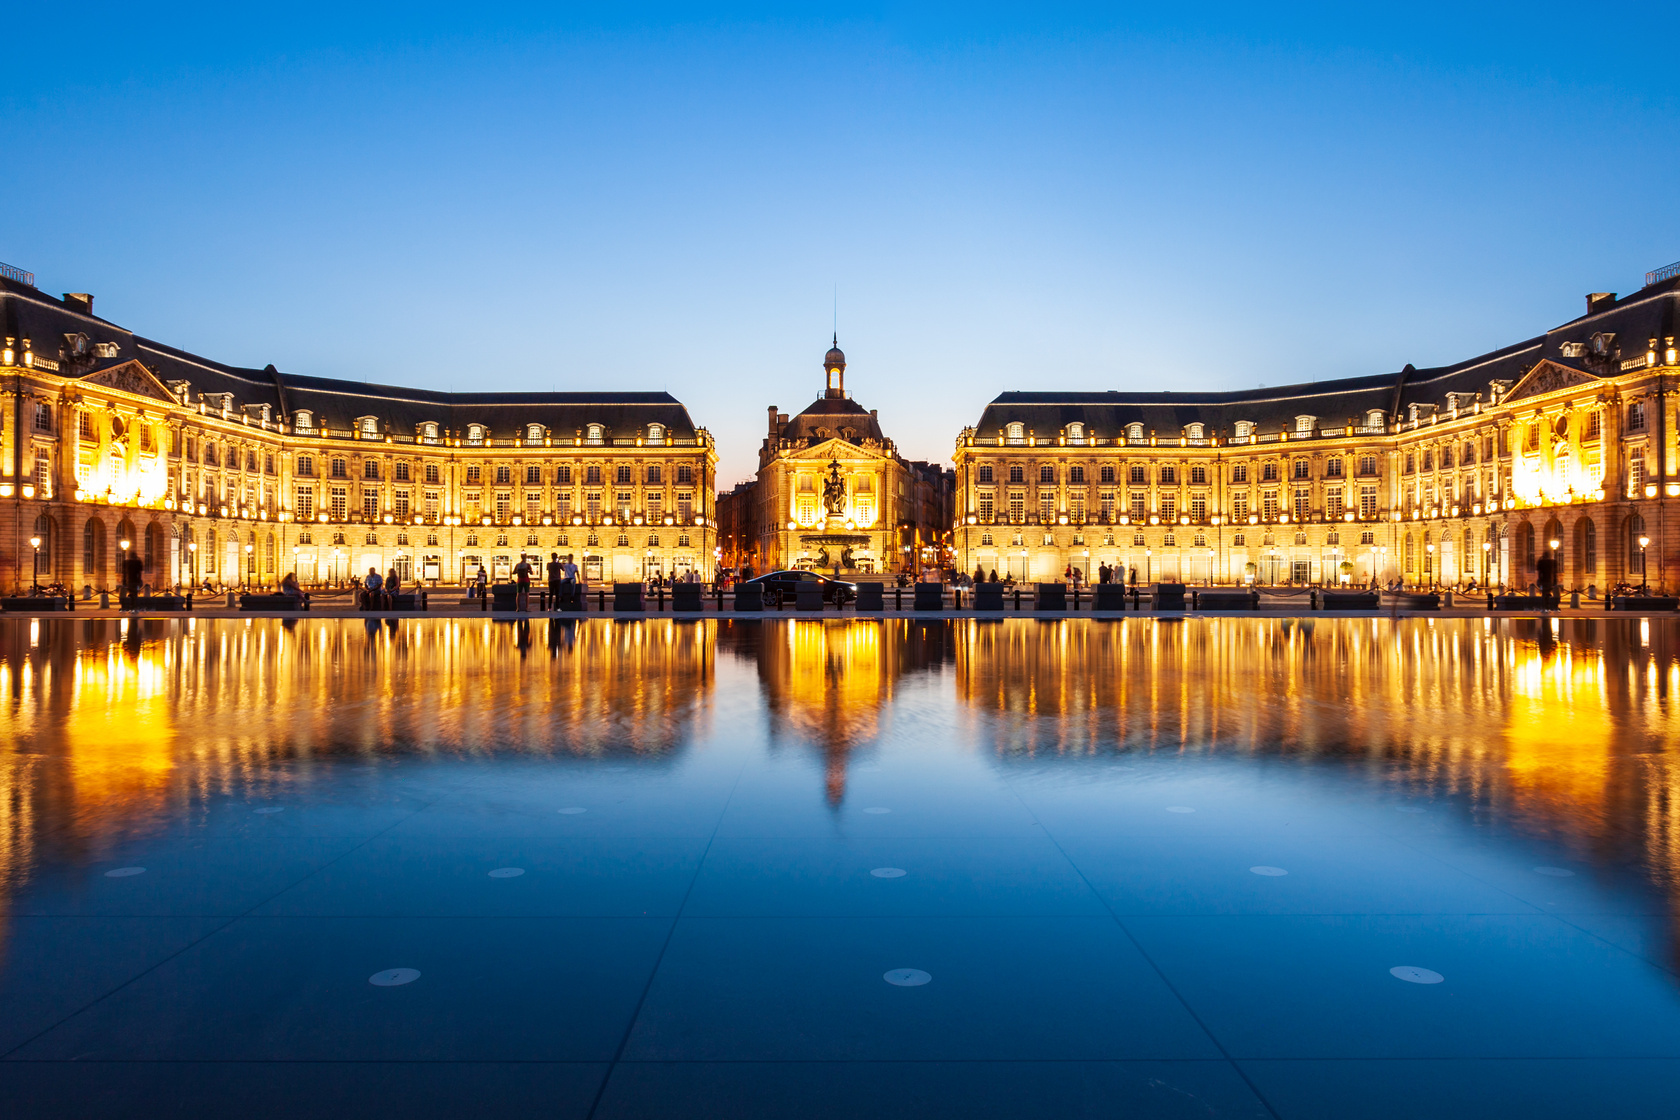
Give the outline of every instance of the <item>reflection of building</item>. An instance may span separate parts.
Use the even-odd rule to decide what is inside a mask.
[[[1537,559],[1555,538],[1565,584],[1582,587],[1640,580],[1643,550],[1653,583],[1680,579],[1680,519],[1669,523],[1666,503],[1680,496],[1673,389],[1664,387],[1680,370],[1674,323],[1680,302],[1680,269],[1664,269],[1630,298],[1595,293],[1584,316],[1536,338],[1450,366],[1302,385],[1234,392],[1010,392],[996,398],[958,440],[958,564],[1028,579],[1058,579],[1069,564],[1090,573],[1104,563],[1158,578],[1316,582],[1402,577],[1409,582],[1530,584]]]
[[[771,716],[772,740],[789,739],[818,747],[824,755],[827,798],[835,805],[844,797],[846,769],[854,750],[874,745],[881,736],[881,716],[902,677],[945,662],[948,630],[941,624],[902,620],[796,620],[774,627],[754,622],[725,627],[722,641],[741,654],[755,658]]]
[[[863,409],[844,392],[845,357],[836,344],[824,359],[826,392],[792,418],[770,406],[768,433],[761,447],[756,480],[737,487],[719,502],[728,504],[735,552],[725,562],[752,565],[758,572],[780,568],[809,568],[865,573],[912,570],[944,560],[941,549],[950,520],[950,473],[934,465],[907,463],[883,434],[875,411]]]
[[[41,578],[79,588],[115,586],[121,540],[131,541],[152,585],[270,583],[293,569],[307,582],[395,568],[403,579],[460,580],[483,564],[494,578],[505,578],[521,552],[572,554],[590,579],[634,580],[649,574],[711,573],[715,544],[710,505],[716,454],[709,436],[668,393],[440,393],[226,366],[150,341],[94,316],[91,295],[53,299],[8,274],[0,279],[4,424],[0,429],[0,584],[8,588],[32,578],[31,536],[40,538]]]

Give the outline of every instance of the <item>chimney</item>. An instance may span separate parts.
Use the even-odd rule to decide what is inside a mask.
[[[773,437],[777,434],[777,407],[772,404],[767,408],[768,416],[768,434]]]
[[[91,316],[93,307],[93,295],[88,293],[65,293],[62,300],[74,309],[81,311]]]
[[[1589,293],[1586,298],[1588,314],[1593,314],[1614,303],[1616,299],[1616,293],[1610,292]]]

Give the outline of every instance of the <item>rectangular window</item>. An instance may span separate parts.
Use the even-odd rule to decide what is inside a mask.
[[[592,491],[586,493],[585,499],[587,516],[591,521],[598,521],[601,515],[601,500],[602,496],[600,492]]]
[[[1328,489],[1326,496],[1326,516],[1332,520],[1341,520],[1344,513],[1343,491],[1339,486]]]
[[[393,512],[397,518],[406,520],[411,515],[410,490],[395,490],[393,508]]]
[[[1139,520],[1147,516],[1147,496],[1144,492],[1132,491],[1129,495],[1129,514],[1132,519]]]
[[[1296,522],[1303,522],[1307,520],[1310,514],[1310,499],[1311,491],[1307,488],[1296,488],[1293,493],[1293,506],[1292,515]]]
[[[1190,474],[1190,481],[1192,485],[1206,485],[1208,480],[1207,469],[1205,465],[1196,465],[1191,467]]]
[[[646,469],[646,484],[652,486],[662,485],[662,469],[659,464],[649,465]]]
[[[440,480],[440,474],[438,465],[434,463],[426,463],[424,470],[424,481],[428,484],[437,484]]]
[[[1267,490],[1262,492],[1262,517],[1268,521],[1275,521],[1279,513],[1278,490]]]
[[[1377,513],[1377,490],[1375,486],[1360,486],[1359,491],[1359,514],[1362,519],[1373,519]]]
[[[1200,493],[1192,495],[1190,511],[1192,519],[1198,523],[1205,522],[1207,515],[1207,500],[1205,495]]]
[[[1038,492],[1038,510],[1041,523],[1048,523],[1054,520],[1055,512],[1055,494],[1053,490],[1043,489]]]
[[[331,460],[331,478],[348,478],[347,459],[336,457]],[[213,459],[207,444],[206,451],[207,463]]]
[[[982,524],[989,524],[993,521],[995,496],[993,491],[981,491],[978,496],[978,511],[979,519]]]
[[[1642,432],[1646,430],[1646,411],[1644,402],[1636,401],[1628,406],[1628,420],[1627,431],[1632,432]],[[1529,429],[1529,449],[1536,449],[1538,445],[1538,426],[1534,426]]]
[[[465,513],[464,518],[469,524],[482,522],[482,502],[479,493],[472,493],[464,496],[464,507]]]
[[[1160,468],[1160,484],[1164,486],[1176,485],[1176,467],[1172,465],[1165,465]]]
[[[1025,499],[1024,492],[1014,491],[1009,493],[1010,516],[1012,521],[1018,523],[1024,520],[1024,505]]]
[[[676,483],[679,485],[693,485],[692,468],[690,464],[680,464],[677,469],[677,476]]]
[[[1176,494],[1163,492],[1160,496],[1160,515],[1163,521],[1169,521],[1177,518]]]
[[[98,438],[95,428],[92,415],[84,410],[78,410],[78,436],[80,440],[90,442],[97,442]]]
[[[1085,518],[1085,511],[1086,495],[1083,491],[1070,494],[1069,499],[1069,512],[1071,519],[1077,522],[1082,522]]]
[[[397,481],[410,481],[410,463],[406,461],[397,461],[394,466],[394,479]]]
[[[362,493],[362,512],[365,519],[376,519],[379,513],[379,491],[375,488],[365,488]]]
[[[1116,471],[1114,465],[1102,465],[1099,471],[1099,482],[1107,484],[1113,484],[1116,480]]]
[[[364,461],[364,479],[372,480],[376,480],[380,478],[379,464],[376,460],[369,459]]]
[[[1086,482],[1085,474],[1085,470],[1083,466],[1076,465],[1069,468],[1069,483],[1075,485],[1082,485]]]
[[[1132,464],[1129,469],[1129,481],[1134,485],[1144,485],[1147,481],[1146,468],[1140,464]]]
[[[617,491],[615,495],[615,502],[616,516],[621,519],[627,519],[631,514],[633,491]]]
[[[524,496],[525,500],[525,514],[527,518],[540,516],[542,505],[542,496],[541,491],[526,491]]]
[[[1041,484],[1054,484],[1056,480],[1053,466],[1044,465],[1040,467],[1039,477]]]
[[[424,497],[424,513],[428,519],[434,518],[440,513],[440,495],[438,491],[426,491]]]
[[[1231,480],[1233,484],[1246,484],[1249,480],[1249,469],[1247,464],[1243,463],[1233,464],[1232,471]]]
[[[615,474],[615,480],[618,485],[630,485],[633,479],[631,466],[627,464],[621,464],[617,466]]]
[[[993,472],[993,467],[989,464],[978,466],[977,475],[977,481],[981,483],[991,483],[994,481]]]
[[[559,486],[570,486],[572,483],[572,468],[568,465],[562,465],[556,468],[555,480],[555,484]]]
[[[1104,491],[1099,494],[1100,512],[1103,521],[1112,521],[1115,515],[1116,497],[1114,491]]]
[[[677,505],[677,517],[684,522],[689,521],[694,516],[693,503],[693,496],[692,492],[683,491],[676,494]]]
[[[1360,457],[1359,462],[1359,474],[1364,477],[1371,477],[1377,475],[1377,458],[1373,455],[1365,455]]]
[[[1232,519],[1239,522],[1245,522],[1249,515],[1249,495],[1245,492],[1240,492],[1232,495]]]
[[[542,481],[540,465],[527,465],[525,469],[525,481],[526,485],[534,486],[541,485]]]
[[[466,467],[465,480],[467,484],[477,484],[481,482],[481,466],[477,464],[473,464]]]
[[[34,427],[35,431],[49,433],[53,432],[51,406],[43,403],[38,403],[35,408]]]
[[[501,464],[496,466],[495,471],[495,482],[499,485],[505,485],[511,483],[511,466],[507,464]]]
[[[499,491],[494,494],[495,508],[495,515],[498,521],[504,521],[511,515],[511,493],[506,491]]]
[[[1337,457],[1331,457],[1326,464],[1326,477],[1337,478],[1342,477],[1343,473],[1343,462],[1341,458]]]
[[[331,520],[342,522],[347,519],[348,506],[347,501],[347,488],[336,486],[330,488],[329,501]]]
[[[296,519],[300,521],[312,521],[315,515],[314,504],[314,489],[310,486],[298,486],[294,492],[294,509]]]
[[[585,485],[592,486],[598,486],[602,484],[602,471],[600,465],[596,464],[591,464],[586,467],[585,474]]]

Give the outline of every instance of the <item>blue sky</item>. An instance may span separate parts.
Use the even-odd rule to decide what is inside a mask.
[[[819,393],[836,287],[849,387],[911,458],[948,459],[955,435],[999,391],[1024,388],[1127,389],[1278,384],[1455,361],[1542,331],[1581,312],[1587,290],[1634,291],[1646,271],[1680,257],[1677,104],[1670,77],[1675,9],[1573,5],[1498,8],[1201,6],[1194,11],[960,6],[548,8],[357,6],[276,9],[42,6],[9,14],[0,114],[10,168],[0,180],[0,259],[36,272],[43,289],[94,291],[100,313],[139,332],[225,361],[337,377],[450,388],[669,388],[719,437],[723,486],[752,471],[769,403],[793,412]]]

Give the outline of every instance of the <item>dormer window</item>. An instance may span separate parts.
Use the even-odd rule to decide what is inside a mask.
[[[663,425],[655,423],[649,425],[647,431],[647,440],[651,443],[660,443],[664,442],[666,431]]]
[[[1235,421],[1234,430],[1234,434],[1236,438],[1245,439],[1252,437],[1254,429],[1254,422],[1243,420]]]
[[[376,417],[368,416],[359,418],[356,420],[357,429],[363,437],[378,436],[378,421]]]
[[[1126,433],[1128,440],[1140,440],[1144,438],[1144,426],[1138,422],[1134,422],[1126,426]]]
[[[294,413],[293,425],[296,430],[303,431],[312,430],[315,426],[313,413],[308,410],[300,410]]]
[[[1316,426],[1316,417],[1312,416],[1301,415],[1295,418],[1295,432],[1299,435],[1310,435],[1314,430]]]
[[[586,438],[590,444],[598,444],[604,441],[604,426],[597,423],[593,423],[586,426]]]
[[[475,444],[481,444],[485,438],[485,427],[480,424],[469,424],[466,429],[466,438],[467,442]]]
[[[1365,426],[1369,428],[1383,428],[1385,425],[1385,415],[1382,410],[1374,409],[1367,411],[1366,415]]]
[[[528,442],[540,442],[544,437],[544,430],[542,426],[538,424],[529,424],[526,430],[526,438]]]
[[[439,425],[435,422],[425,422],[420,425],[420,434],[423,439],[432,440],[438,439]]]
[[[1199,423],[1193,423],[1186,426],[1185,433],[1188,438],[1198,440],[1205,438],[1205,428],[1203,424]]]
[[[1085,438],[1085,430],[1084,425],[1080,422],[1072,422],[1067,427],[1067,435],[1069,439],[1081,441]]]

